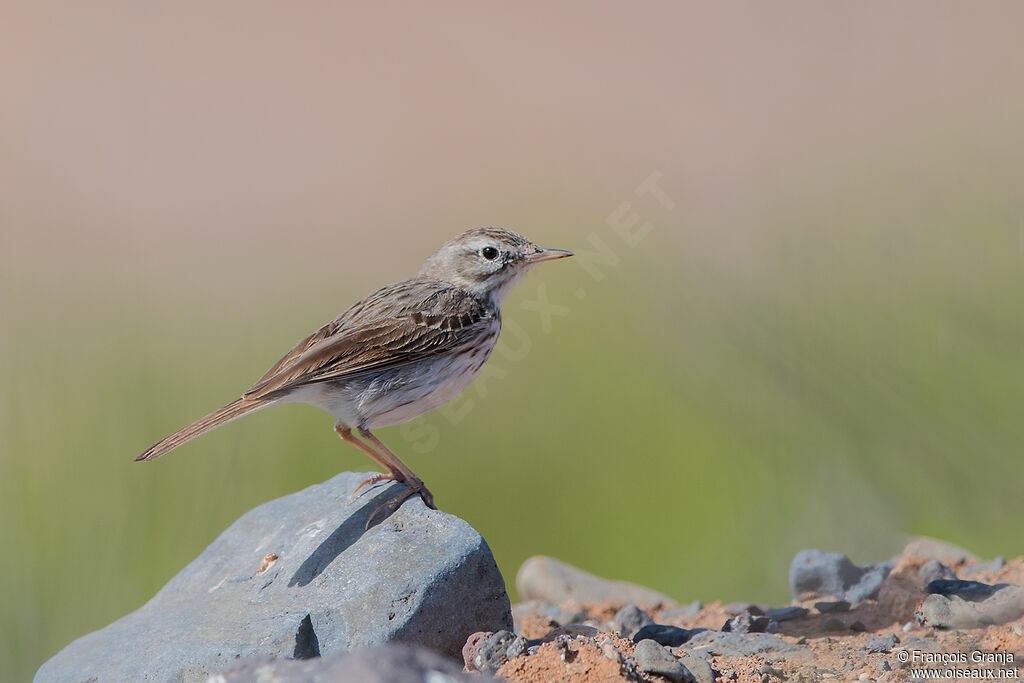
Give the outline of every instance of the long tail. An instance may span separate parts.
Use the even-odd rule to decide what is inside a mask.
[[[155,444],[134,459],[137,461],[149,461],[159,457],[195,438],[227,423],[268,406],[276,401],[261,398],[249,399],[243,397],[236,400],[168,436]]]

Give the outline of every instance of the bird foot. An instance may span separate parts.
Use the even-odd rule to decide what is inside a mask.
[[[346,505],[350,505],[360,490],[366,486],[372,486],[383,481],[397,481],[400,483],[405,483],[405,480],[400,473],[377,473],[366,479],[355,488],[348,498]]]
[[[407,488],[396,495],[386,502],[376,508],[369,517],[366,524],[367,530],[381,514],[385,517],[396,510],[408,498],[416,494],[420,495],[426,505],[431,509],[437,509],[433,501],[433,496],[430,491],[426,488],[422,481],[417,478],[411,482],[405,481]],[[391,478],[384,475],[380,475],[384,478]]]

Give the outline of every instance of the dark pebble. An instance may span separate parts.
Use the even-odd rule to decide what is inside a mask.
[[[805,616],[810,611],[806,608],[797,606],[786,607],[766,610],[765,615],[772,620],[779,622],[799,618]]]
[[[974,602],[985,600],[990,597],[997,591],[1009,584],[1001,584],[991,585],[975,581],[950,579],[948,580],[935,580],[927,584],[925,592],[931,594],[937,594],[949,597],[955,596],[967,601]]]
[[[636,643],[646,639],[652,640],[661,645],[672,647],[677,647],[685,643],[690,639],[694,632],[676,626],[657,624],[648,624],[639,629],[633,637],[632,640]]]
[[[867,628],[860,620],[852,622],[849,627],[851,631],[858,632],[866,632]]]
[[[721,629],[722,631],[740,634],[766,632],[767,628],[772,621],[768,616],[760,615],[761,616],[754,615],[750,612],[744,612],[726,621]]]
[[[846,612],[850,609],[851,605],[848,601],[842,600],[836,601],[820,601],[815,603],[815,608],[822,613],[835,613]]]

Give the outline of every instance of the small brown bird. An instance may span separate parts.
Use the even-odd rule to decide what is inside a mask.
[[[456,397],[476,377],[493,349],[500,330],[501,305],[512,287],[537,263],[572,256],[568,251],[541,248],[515,232],[497,228],[480,228],[464,232],[442,246],[422,267],[415,277],[389,285],[363,299],[305,339],[283,357],[241,397],[158,442],[137,457],[136,461],[150,461],[201,435],[238,418],[279,403],[304,402],[321,408],[338,418],[334,431],[378,462],[387,471],[366,480],[356,488],[392,479],[410,487],[387,504],[394,508],[414,492],[420,494],[427,505],[434,509],[433,496],[420,479],[369,430],[407,422],[436,408]]]

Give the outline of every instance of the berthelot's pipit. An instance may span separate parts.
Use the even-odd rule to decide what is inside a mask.
[[[415,277],[389,285],[362,300],[299,343],[236,400],[159,441],[136,458],[136,462],[152,460],[201,435],[238,418],[276,404],[303,401],[335,415],[337,435],[364,451],[387,471],[366,480],[357,488],[392,479],[409,486],[387,504],[394,508],[414,492],[420,494],[427,505],[434,509],[433,497],[422,481],[369,430],[407,422],[452,400],[470,384],[489,357],[499,335],[502,304],[512,287],[537,263],[573,255],[567,251],[541,248],[515,232],[497,228],[480,228],[464,232],[442,246],[421,268]]]

